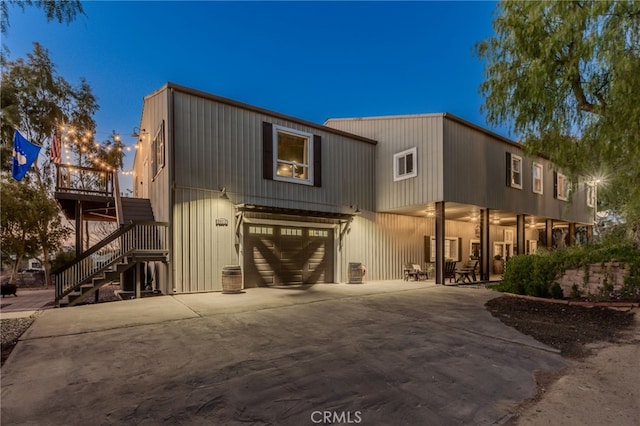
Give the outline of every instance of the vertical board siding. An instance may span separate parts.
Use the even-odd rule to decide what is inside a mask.
[[[387,280],[402,279],[403,266],[409,262],[423,264],[427,261],[424,246],[424,236],[435,236],[435,219],[383,213],[364,212],[355,218],[338,254],[340,266],[339,282],[348,282],[348,268],[350,262],[362,262],[367,268],[366,280]],[[446,220],[445,225],[445,237],[456,237],[461,239],[461,263],[470,259],[470,245],[472,240],[479,240],[475,233],[476,223]],[[493,258],[493,242],[504,242],[504,229],[511,229],[515,231],[515,227],[490,225],[490,257]],[[537,229],[526,229],[526,239],[538,240]]]
[[[327,126],[377,140],[376,181],[377,200],[376,211],[391,211],[398,208],[443,200],[442,137],[442,114],[399,117],[382,117],[347,119],[331,119],[326,122]],[[394,154],[417,146],[418,177],[394,182],[393,161]]]
[[[239,264],[238,255],[235,248],[235,220],[233,204],[227,200],[220,199],[217,192],[192,189],[178,189],[176,192],[175,223],[180,225],[175,227],[175,239],[174,256],[176,260],[176,276],[175,287],[177,293],[190,293],[222,290],[221,281],[222,268],[226,265]],[[226,219],[229,226],[216,226],[215,220],[222,218]]]
[[[175,97],[176,121],[175,125],[176,151],[176,183],[178,187],[207,189],[216,191],[224,187],[234,202],[268,206],[332,212],[341,212],[353,204],[368,209],[375,208],[375,187],[371,181],[375,173],[375,146],[346,136],[274,117],[177,91]],[[264,179],[262,172],[262,125],[264,121],[315,134],[322,138],[322,188],[310,186]]]
[[[446,118],[444,122],[444,196],[447,201],[483,206],[495,209],[589,224],[592,210],[586,206],[586,191],[583,185],[579,185],[570,202],[555,199],[553,195],[554,176],[552,162],[539,157],[533,158],[525,156],[522,148],[509,144],[481,131]],[[522,156],[522,189],[511,188],[505,185],[507,169],[505,164],[506,152]],[[543,165],[543,195],[532,192],[532,182],[533,178],[532,167],[534,161]]]

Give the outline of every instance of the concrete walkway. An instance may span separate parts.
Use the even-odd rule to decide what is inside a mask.
[[[360,284],[325,284],[292,288],[260,288],[230,295],[215,293],[169,296],[49,310],[38,317],[2,368],[2,423],[11,424],[256,424],[296,425],[334,423],[433,425],[504,423],[519,402],[535,394],[534,370],[557,370],[568,364],[557,352],[504,325],[482,306],[498,294],[485,289],[437,286],[424,282],[389,281]]]
[[[28,317],[38,310],[52,308],[55,296],[55,290],[51,289],[39,290],[30,290],[18,289],[17,296],[11,295],[6,296],[0,299],[0,319]]]

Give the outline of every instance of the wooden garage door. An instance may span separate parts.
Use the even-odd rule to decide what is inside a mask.
[[[304,227],[251,224],[244,224],[244,263],[245,287],[269,286],[333,282],[334,261],[333,256],[333,230],[324,228],[308,228]]]

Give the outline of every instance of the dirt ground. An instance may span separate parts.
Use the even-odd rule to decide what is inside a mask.
[[[553,374],[537,374],[538,390],[536,397],[522,403],[515,416],[509,421],[509,425],[600,425],[604,424],[635,425],[640,414],[640,372],[637,365],[640,355],[640,316],[636,310],[576,306],[528,300],[504,296],[488,301],[486,306],[492,314],[506,324],[550,346],[560,350],[562,355],[575,361],[572,366]]]

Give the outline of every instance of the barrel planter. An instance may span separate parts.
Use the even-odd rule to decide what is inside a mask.
[[[236,294],[242,292],[242,273],[240,265],[228,265],[223,267],[222,272],[222,294]]]
[[[352,284],[358,284],[363,282],[363,278],[366,272],[365,266],[359,262],[353,262],[349,264],[349,274],[348,276],[349,280],[348,282]]]

